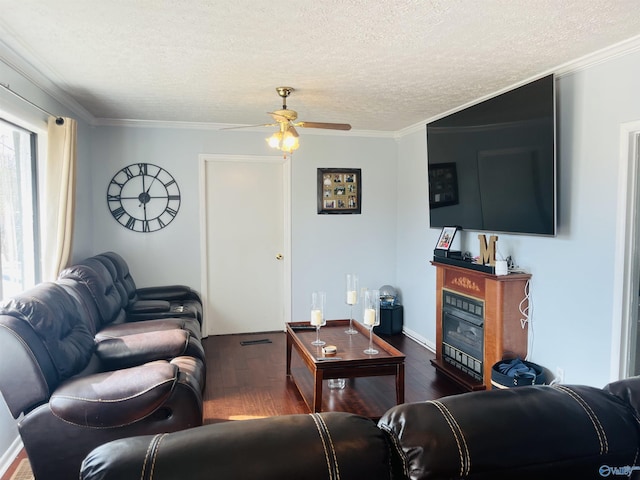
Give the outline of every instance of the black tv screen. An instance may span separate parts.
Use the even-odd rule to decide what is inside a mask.
[[[556,169],[554,76],[550,75],[427,124],[427,152],[428,158],[430,227],[459,226],[465,230],[544,235],[556,235]]]

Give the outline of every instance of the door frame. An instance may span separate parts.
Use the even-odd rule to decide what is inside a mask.
[[[283,252],[284,257],[283,274],[283,304],[284,310],[283,314],[285,322],[290,322],[292,313],[291,260],[291,165],[290,156],[285,157],[280,156],[237,155],[215,154],[199,154],[199,168],[200,242],[201,276],[200,288],[203,304],[203,323],[202,327],[203,337],[208,335],[209,304],[208,293],[209,277],[208,273],[209,255],[207,241],[208,226],[207,221],[208,216],[207,206],[208,206],[206,189],[207,167],[214,162],[278,163],[283,165]]]
[[[614,264],[613,315],[610,375],[611,381],[629,377],[631,375],[635,356],[639,354],[636,350],[636,344],[640,279],[639,245],[640,239],[640,211],[639,202],[640,168],[639,164],[640,120],[621,124],[620,135],[618,193],[618,203],[616,225],[616,238]]]

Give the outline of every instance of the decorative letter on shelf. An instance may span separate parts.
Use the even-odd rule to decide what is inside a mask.
[[[487,245],[486,235],[478,235],[480,247],[479,263],[486,265],[495,266],[496,243],[498,239],[498,235],[491,235],[489,239],[489,244]]]

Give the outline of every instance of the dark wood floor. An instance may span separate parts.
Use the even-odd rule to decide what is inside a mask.
[[[310,413],[291,377],[286,377],[286,341],[284,331],[257,334],[211,336],[203,340],[207,361],[207,382],[204,394],[204,424],[286,414]],[[405,402],[414,402],[434,399],[463,392],[461,388],[436,372],[429,362],[435,355],[403,334],[382,337],[405,354]],[[344,390],[333,390],[323,387],[323,410],[346,411],[377,418],[395,403],[395,386],[393,377],[351,379]],[[294,351],[292,362],[292,373],[306,395],[311,395],[312,377]],[[23,454],[23,450],[0,480],[9,480]],[[241,345],[241,341],[267,339],[272,343]]]
[[[292,378],[285,375],[286,341],[284,331],[258,334],[211,336],[203,340],[208,364],[206,388],[204,398],[204,423],[287,414],[310,413]],[[423,401],[463,392],[461,388],[436,372],[429,362],[435,356],[423,346],[403,334],[382,337],[405,354],[405,402]],[[393,376],[383,377],[349,379],[345,390],[331,390],[323,385],[323,410],[346,411],[377,418],[395,404],[395,385]],[[312,393],[312,377],[294,350],[292,361],[292,373],[306,398],[310,400]],[[241,341],[267,339],[272,343],[242,345]]]

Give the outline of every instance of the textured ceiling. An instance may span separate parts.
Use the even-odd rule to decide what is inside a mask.
[[[236,0],[232,1],[192,0],[0,0],[0,59],[14,66],[18,57],[90,113],[91,120],[120,119],[248,125],[271,121],[266,113],[281,107],[275,87],[284,85],[296,88],[288,103],[301,120],[350,123],[357,130],[399,131],[466,103],[534,77],[586,55],[640,35],[638,0],[411,0],[382,1],[360,0]]]

